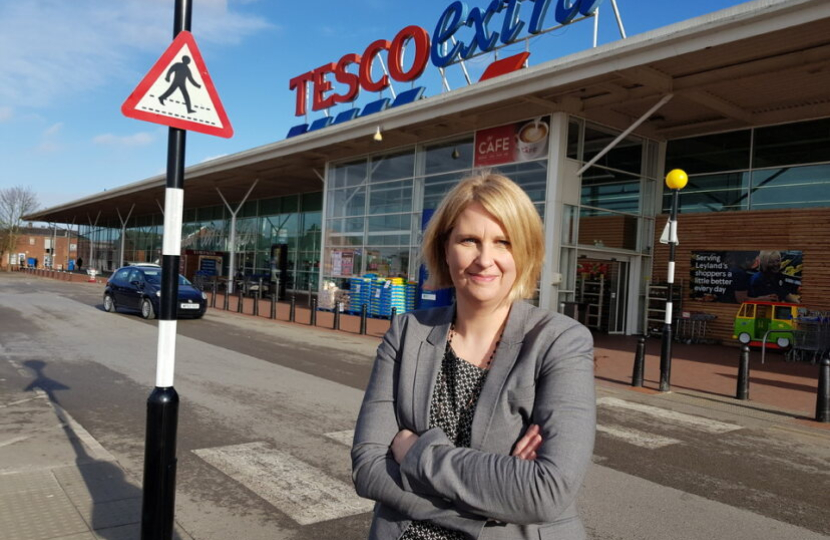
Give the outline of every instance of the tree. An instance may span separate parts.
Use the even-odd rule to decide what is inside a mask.
[[[16,187],[0,189],[0,262],[15,249],[23,217],[37,210],[39,206],[36,193],[31,187],[14,186]],[[7,265],[7,269],[11,270],[11,265]]]

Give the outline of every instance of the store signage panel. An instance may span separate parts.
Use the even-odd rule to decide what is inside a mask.
[[[692,251],[690,296],[693,300],[702,301],[739,304],[747,300],[759,300],[781,302],[800,302],[803,260],[803,251],[787,250],[755,250],[753,251]]]
[[[547,155],[549,140],[549,120],[546,116],[530,120],[477,131],[475,137],[474,167],[487,167],[510,163],[540,159]]]
[[[354,268],[354,258],[355,254],[354,250],[333,250],[331,254],[332,269],[331,272],[332,276],[351,276],[355,275]]]
[[[524,29],[529,36],[542,33],[551,13],[558,25],[566,25],[579,15],[589,16],[594,14],[603,0],[492,0],[486,7],[469,9],[465,1],[454,1],[443,12],[437,22],[431,38],[427,30],[414,24],[403,29],[391,40],[381,39],[372,42],[361,54],[347,53],[335,62],[330,62],[291,79],[288,87],[296,92],[295,115],[306,115],[310,85],[313,111],[327,109],[336,104],[355,101],[361,89],[370,92],[379,92],[388,87],[391,79],[400,82],[410,82],[420,77],[430,61],[436,68],[442,69],[478,54],[488,52],[521,39]],[[373,80],[372,68],[375,58],[384,52],[389,74]],[[414,49],[414,57],[408,67],[404,66],[404,51],[410,44]],[[336,92],[331,77],[345,87]],[[350,71],[356,65],[357,74]],[[523,11],[527,20],[521,20]]]

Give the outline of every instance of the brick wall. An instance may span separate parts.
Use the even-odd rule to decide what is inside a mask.
[[[683,311],[701,311],[717,315],[717,319],[709,324],[709,337],[732,343],[732,327],[739,305],[691,300],[689,294],[691,251],[799,250],[803,252],[802,287],[801,303],[810,309],[830,310],[830,208],[810,209],[743,211],[697,214],[680,214],[678,218],[678,237],[680,242],[676,252],[676,282],[683,280],[684,288]],[[669,247],[658,242],[668,216],[664,214],[658,217],[656,224],[653,281],[662,282],[666,280]]]

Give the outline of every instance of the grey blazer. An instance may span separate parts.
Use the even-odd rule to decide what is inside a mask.
[[[412,312],[396,317],[380,345],[358,419],[352,451],[353,478],[358,495],[376,501],[369,538],[373,540],[397,540],[412,520],[430,520],[444,527],[462,532],[471,539],[547,539],[580,540],[586,537],[574,503],[592,455],[595,431],[595,401],[593,371],[593,341],[589,330],[572,319],[519,301],[513,304],[500,343],[474,413],[470,448],[455,448],[440,429],[428,429],[430,403],[453,315],[453,307]],[[509,456],[514,446],[532,422],[540,425],[543,441],[534,461],[522,460]],[[396,433],[405,427],[420,435],[400,466],[394,460],[388,447]]]

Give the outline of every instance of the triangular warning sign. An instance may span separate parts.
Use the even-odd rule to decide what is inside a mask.
[[[233,135],[233,129],[224,110],[193,36],[190,32],[181,31],[168,48],[120,108],[125,116],[176,128],[229,138]]]

